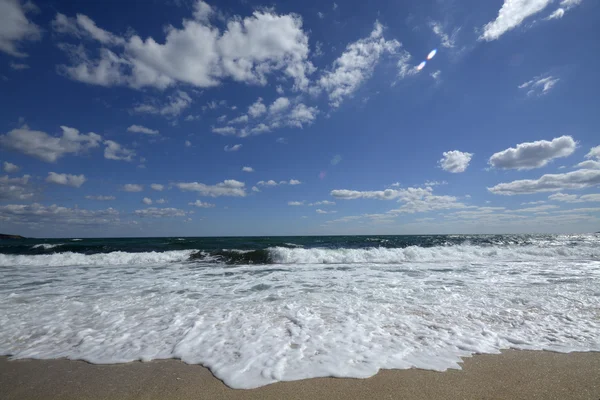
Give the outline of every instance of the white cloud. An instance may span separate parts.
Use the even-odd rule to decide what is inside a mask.
[[[254,172],[254,169],[253,168],[248,166],[244,166],[242,169],[243,172]]]
[[[315,107],[308,107],[302,103],[300,103],[294,107],[290,114],[289,114],[287,123],[291,126],[302,128],[304,123],[310,125],[315,119],[318,113],[318,109]]]
[[[547,94],[556,84],[560,79],[553,76],[538,76],[533,79],[522,84],[517,87],[523,90],[527,90],[527,96],[531,96],[535,95],[540,96]]]
[[[134,214],[140,217],[160,218],[167,217],[183,217],[188,214],[183,210],[175,208],[162,208],[150,207],[148,208],[134,211]]]
[[[77,208],[70,208],[58,206],[54,204],[50,206],[46,206],[36,203],[25,205],[11,205],[0,206],[0,220],[3,220],[21,224],[33,223],[40,224],[50,223],[54,225],[85,225],[114,224],[119,222],[119,212],[112,208],[94,211]]]
[[[383,26],[378,22],[376,22],[373,30],[369,36],[348,45],[342,55],[334,61],[332,70],[325,72],[318,81],[318,86],[327,92],[331,107],[339,107],[344,99],[352,95],[362,83],[370,77],[381,56],[385,53],[394,53],[402,46],[399,42],[395,40],[386,41],[383,36]]]
[[[105,45],[121,45],[125,44],[125,40],[106,31],[100,28],[87,16],[79,14],[74,18],[70,18],[63,14],[57,13],[54,19],[51,23],[53,30],[58,33],[72,35],[79,38],[85,38],[95,40]]]
[[[215,204],[207,203],[208,202],[203,202],[199,200],[194,201],[196,202],[192,202],[188,203],[188,205],[200,208],[211,208],[215,207]]]
[[[575,151],[577,144],[571,136],[562,136],[549,141],[543,140],[518,144],[515,148],[509,148],[500,152],[493,154],[488,161],[489,165],[498,168],[523,170],[543,167],[556,158],[561,158],[569,156]]]
[[[359,199],[396,200],[401,203],[404,203],[400,208],[388,211],[387,214],[394,215],[405,213],[409,213],[426,212],[436,210],[464,208],[468,207],[453,196],[443,196],[433,195],[433,190],[431,187],[421,188],[416,188],[412,187],[404,189],[388,189],[381,191],[359,191],[342,189],[340,190],[332,190],[330,194],[335,198],[348,200]]]
[[[546,211],[554,209],[559,208],[558,206],[554,205],[540,205],[538,206],[520,209],[512,210],[508,210],[509,212],[528,213],[533,213]]]
[[[541,11],[550,4],[553,0],[504,0],[504,4],[499,11],[498,16],[495,20],[488,23],[483,27],[483,32],[479,38],[481,40],[491,41],[497,39],[505,33],[517,27],[527,18]]]
[[[328,211],[320,209],[316,209],[315,212],[319,214],[331,214],[336,213],[338,212],[334,210],[332,211]]]
[[[249,119],[247,115],[244,114],[236,118],[229,121],[228,124],[234,124],[247,123]]]
[[[64,174],[60,174],[53,172],[49,172],[47,177],[46,182],[69,186],[74,187],[79,187],[87,180],[83,174],[79,175]]]
[[[574,166],[575,168],[588,169],[600,169],[600,161],[587,160],[587,161],[582,162],[577,164]]]
[[[225,79],[252,84],[266,85],[267,76],[276,72],[294,80],[294,88],[304,90],[308,84],[307,75],[315,69],[308,60],[308,37],[302,29],[302,18],[294,14],[282,15],[266,9],[253,12],[252,16],[242,18],[236,15],[222,22],[226,29],[221,31],[217,25],[212,25],[210,16],[218,12],[202,1],[196,1],[193,15],[183,20],[181,28],[170,25],[166,28],[164,38],[149,37],[144,40],[138,35],[123,37],[110,34],[118,40],[104,45],[112,47],[114,51],[104,50],[97,61],[84,58],[72,59],[73,65],[63,67],[65,73],[74,79],[96,84],[111,85],[126,85],[133,88],[154,87],[161,89],[181,83],[201,87],[210,87],[218,85]],[[77,34],[70,31],[64,33]]]
[[[546,18],[546,20],[559,19],[563,17],[565,13],[565,10],[561,8],[558,8],[550,15]]]
[[[118,143],[114,141],[110,140],[106,140],[104,143],[106,146],[104,153],[104,158],[112,160],[119,160],[131,162],[136,153],[132,150],[127,149],[123,147]]]
[[[22,70],[29,69],[30,67],[29,65],[21,63],[17,63],[11,62],[10,64],[10,68],[14,70]]]
[[[542,200],[543,201],[536,201],[524,202],[520,204],[522,205],[536,205],[543,204],[546,202]]]
[[[108,196],[100,195],[94,196],[92,195],[88,195],[84,197],[89,200],[106,201],[111,201],[116,199],[116,197],[114,196]]]
[[[263,101],[263,99],[259,97],[256,101],[256,102],[249,106],[248,111],[248,113],[251,117],[256,118],[263,114],[267,111],[266,107],[262,101]]]
[[[191,147],[192,145],[191,141],[187,140],[184,142],[185,147]]]
[[[436,36],[440,37],[441,45],[446,48],[455,48],[455,39],[457,34],[459,30],[458,29],[454,30],[451,36],[444,32],[443,26],[440,22],[432,21],[428,24]]]
[[[441,78],[441,71],[439,70],[436,71],[431,73],[430,75],[436,82],[440,82]]]
[[[265,186],[269,187],[276,186],[278,185],[276,181],[272,180],[267,180],[269,181],[261,181],[257,182],[257,185],[260,186]]]
[[[208,185],[196,182],[184,183],[176,183],[175,186],[184,191],[195,191],[200,193],[201,195],[215,197],[223,196],[242,197],[246,196],[245,183],[234,180],[226,180],[215,185]]]
[[[227,145],[224,147],[224,151],[229,152],[234,152],[240,150],[242,146],[242,144],[236,144],[234,145]]]
[[[321,19],[323,19],[325,16],[325,14],[319,11],[318,13],[317,11],[317,16]]]
[[[6,175],[4,176],[0,176],[0,200],[27,200],[31,198],[34,194],[28,186],[30,177],[29,175],[24,175],[21,177],[10,178]]]
[[[151,205],[153,203],[151,199],[147,197],[145,197],[142,199],[142,203],[146,204],[147,205]]]
[[[8,173],[11,173],[16,172],[21,168],[15,164],[5,161],[3,164],[3,170]]]
[[[60,158],[67,154],[78,154],[95,147],[98,147],[102,140],[101,136],[91,132],[87,134],[80,134],[78,130],[64,126],[60,126],[63,132],[61,137],[53,137],[44,132],[40,131],[31,130],[25,125],[20,128],[12,130],[4,135],[0,135],[0,146],[4,147],[10,150],[14,150],[47,162],[55,162]]]
[[[223,135],[233,135],[236,133],[236,129],[232,127],[228,126],[229,127],[219,127],[217,128],[213,127],[211,132]]]
[[[595,158],[600,161],[600,146],[596,146],[596,147],[591,148],[589,152],[586,154],[585,158]]]
[[[128,192],[139,192],[143,191],[143,185],[137,184],[125,184],[124,186],[123,184],[122,190]]]
[[[455,173],[460,173],[464,172],[467,168],[473,156],[472,153],[458,151],[457,149],[452,151],[444,152],[443,154],[443,158],[438,161],[439,164],[442,169],[448,172]]]
[[[301,206],[305,205],[305,201],[289,201],[288,204],[290,206]]]
[[[596,202],[600,202],[600,194],[590,194],[578,196],[579,195],[572,195],[560,193],[556,193],[548,197],[549,200],[562,202],[573,203]]]
[[[150,135],[155,135],[159,134],[159,130],[155,130],[139,125],[132,125],[126,129],[128,132],[141,133],[142,133]]]
[[[281,112],[285,110],[290,107],[290,102],[288,98],[284,97],[278,97],[269,107],[269,112],[273,114],[275,114]]]
[[[160,184],[159,184],[154,183],[150,185],[151,189],[155,190],[156,191],[163,191],[164,189],[164,185]]]
[[[336,10],[338,7],[337,3],[334,2],[333,5],[333,10]]]
[[[310,206],[314,206],[323,205],[327,206],[331,205],[335,205],[336,203],[332,201],[324,200],[322,201],[318,201],[313,203],[307,204]]]
[[[152,104],[148,103],[135,106],[133,110],[136,112],[162,115],[168,117],[177,117],[187,108],[191,105],[192,99],[186,92],[179,90],[173,95],[168,96],[168,102],[161,105]]]
[[[163,204],[167,203],[167,200],[163,198],[159,198],[161,199],[158,199],[154,202],[158,204]]]
[[[581,189],[598,185],[600,184],[600,170],[590,170],[584,169],[562,174],[547,174],[538,179],[534,180],[529,179],[523,180],[518,180],[507,183],[501,183],[488,189],[491,193],[505,195],[529,194],[543,192]]]
[[[189,114],[191,115],[187,115],[184,120],[188,122],[195,121],[195,120],[199,120],[201,118],[200,115],[195,115]]]
[[[301,181],[293,179],[290,179],[288,183],[291,185],[297,185],[301,184]]]
[[[251,192],[260,192],[260,189],[258,187],[254,186],[253,186],[251,190],[253,191]]]
[[[19,50],[19,46],[22,42],[29,41],[36,41],[40,39],[42,34],[40,27],[28,20],[26,13],[36,11],[37,7],[30,2],[23,2],[19,0],[2,0],[0,3],[0,51],[19,58],[27,57],[27,54]]]

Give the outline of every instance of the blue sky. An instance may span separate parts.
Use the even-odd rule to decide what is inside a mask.
[[[1,231],[33,236],[128,236],[577,232],[600,231],[600,112],[600,86],[599,3],[588,0],[538,0],[363,2],[284,2],[276,4],[246,1],[82,2],[0,0],[0,217]]]

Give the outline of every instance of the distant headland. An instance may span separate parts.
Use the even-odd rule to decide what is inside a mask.
[[[0,235],[0,239],[27,239],[24,237],[19,235],[1,234]]]

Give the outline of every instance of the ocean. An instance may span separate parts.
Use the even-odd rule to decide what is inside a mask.
[[[48,359],[65,357],[99,364],[174,358],[208,367],[214,375],[232,388],[254,388],[275,382],[327,376],[364,378],[376,374],[379,369],[421,368],[440,371],[460,367],[461,358],[476,353],[495,353],[508,348],[565,352],[578,351],[600,351],[600,235],[485,235],[175,238],[13,240],[0,241],[0,354],[16,359],[29,358]]]

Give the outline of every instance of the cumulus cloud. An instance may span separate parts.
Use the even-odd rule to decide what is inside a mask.
[[[10,150],[16,151],[39,159],[48,162],[55,162],[60,158],[68,154],[78,154],[99,146],[102,140],[101,136],[91,132],[87,134],[80,134],[78,130],[65,126],[61,126],[63,134],[59,137],[50,136],[46,132],[31,130],[26,124],[20,128],[12,130],[4,135],[0,135],[0,146]]]
[[[15,57],[23,58],[29,55],[19,50],[20,45],[26,41],[36,41],[41,38],[42,32],[39,26],[32,22],[27,18],[27,14],[38,10],[36,6],[30,1],[26,2],[19,0],[2,0],[0,3],[0,51]]]
[[[111,196],[97,195],[96,196],[92,195],[88,195],[84,197],[89,200],[104,201],[111,201],[116,199],[116,197],[115,196]]]
[[[114,224],[119,222],[119,212],[113,208],[109,208],[104,210],[96,210],[92,211],[79,208],[69,208],[56,205],[46,206],[36,203],[25,205],[17,205],[13,204],[0,206],[0,220],[8,221],[13,223],[24,224],[30,223],[41,224],[50,223],[54,225],[87,225]]]
[[[125,184],[124,186],[123,184],[122,190],[128,192],[139,192],[143,191],[143,185],[137,184]]]
[[[248,111],[248,113],[251,117],[256,118],[262,115],[262,114],[266,113],[266,107],[263,102],[263,99],[259,97],[256,102],[249,106]]]
[[[151,199],[147,197],[145,197],[142,199],[142,203],[146,204],[147,205],[151,205],[153,203]]]
[[[135,106],[133,111],[140,113],[144,113],[162,115],[168,117],[177,117],[187,108],[191,105],[192,99],[186,92],[179,90],[172,95],[168,96],[168,101],[163,104],[146,103]]]
[[[66,174],[64,173],[60,174],[53,172],[49,172],[45,182],[74,187],[79,187],[87,180],[83,174],[79,175]]]
[[[93,60],[86,57],[73,58],[71,65],[62,67],[66,75],[76,80],[108,86],[113,85],[126,85],[137,89],[150,86],[162,89],[181,83],[201,87],[215,87],[225,79],[252,84],[265,85],[270,74],[277,73],[293,80],[295,90],[305,90],[308,84],[308,76],[314,69],[308,58],[309,51],[308,37],[303,30],[301,17],[294,14],[280,15],[271,10],[257,10],[249,17],[234,16],[224,22],[225,29],[221,31],[218,26],[211,23],[213,15],[218,14],[215,9],[202,1],[195,1],[193,14],[182,21],[181,28],[170,25],[165,29],[165,37],[156,39],[152,37],[144,39],[137,35],[123,37],[105,32],[118,39],[102,42],[104,46],[113,48],[101,50],[99,59]],[[67,30],[63,33],[77,36],[77,31]]]
[[[119,160],[131,162],[136,153],[132,150],[127,149],[123,147],[118,143],[111,140],[107,140],[103,143],[106,145],[104,153],[104,158],[112,160]]]
[[[163,186],[165,185],[159,184],[154,183],[150,185],[151,189],[155,190],[156,191],[163,191],[165,187]]]
[[[288,204],[290,206],[301,206],[305,205],[305,201],[289,201]]]
[[[0,176],[0,200],[28,200],[34,196],[33,192],[28,185],[30,177],[29,175],[24,175],[21,177],[10,178],[6,175],[4,176]]]
[[[336,198],[348,200],[359,199],[396,200],[403,204],[400,208],[388,211],[387,214],[393,215],[405,213],[413,213],[447,209],[466,208],[467,206],[459,201],[455,196],[444,196],[434,195],[432,187],[420,188],[411,187],[404,189],[390,189],[375,191],[361,191],[341,189],[331,191],[331,195]]]
[[[301,181],[294,179],[290,179],[288,183],[290,184],[288,185],[297,185],[301,184]]]
[[[192,145],[191,141],[187,140],[184,142],[185,147],[191,147]]]
[[[248,166],[244,166],[242,169],[243,172],[254,172],[254,169],[253,168]]]
[[[188,214],[183,210],[175,208],[162,208],[150,207],[148,208],[134,211],[134,214],[140,217],[156,218],[173,217],[183,217]]]
[[[535,95],[540,96],[548,94],[552,88],[556,85],[560,79],[553,76],[539,76],[518,86],[518,88],[522,90],[526,90],[527,96],[533,96]]]
[[[224,196],[241,197],[246,197],[245,183],[234,180],[226,180],[215,185],[208,185],[196,182],[184,183],[177,183],[174,185],[183,191],[194,191],[199,193],[200,195],[214,197]]]
[[[372,74],[375,67],[384,53],[395,53],[402,45],[396,40],[386,40],[383,36],[383,26],[378,22],[376,22],[373,30],[369,36],[348,45],[340,57],[334,61],[333,68],[329,71],[325,72],[317,82],[319,88],[324,90],[328,95],[331,107],[339,107],[344,99],[352,95],[364,81],[368,79]]]
[[[507,32],[519,26],[524,20],[533,15],[538,13],[547,7],[553,0],[505,0],[501,8],[496,19],[486,24],[483,28],[483,32],[479,38],[481,40],[492,41],[497,39]]]
[[[257,185],[262,186],[272,187],[273,186],[277,186],[278,184],[277,182],[273,180],[264,181],[260,180],[262,181],[257,182]]]
[[[577,144],[571,136],[562,136],[549,141],[543,140],[532,142],[526,142],[519,144],[514,148],[510,148],[494,154],[490,157],[488,164],[494,167],[505,169],[514,169],[523,170],[543,167],[556,158],[561,158],[569,156],[575,151]]]
[[[192,202],[188,203],[188,205],[200,208],[211,208],[215,207],[215,204],[212,204],[207,202],[203,202],[199,200],[194,201],[196,202]]]
[[[219,127],[215,128],[215,127],[212,128],[212,132],[215,133],[222,135],[233,135],[236,133],[236,129],[232,127],[228,126],[229,127]]]
[[[581,195],[581,196],[570,194],[556,193],[548,197],[549,200],[561,202],[572,203],[596,202],[600,202],[600,194],[593,194]]]
[[[288,98],[284,97],[278,97],[269,107],[269,112],[273,114],[281,112],[285,110],[290,107],[290,102]]]
[[[442,169],[448,172],[455,173],[460,173],[464,172],[467,168],[473,156],[472,153],[458,151],[457,149],[452,151],[444,152],[443,154],[443,158],[438,161],[439,164]]]
[[[132,125],[126,129],[128,132],[141,133],[151,135],[155,135],[159,134],[159,130],[155,130],[139,125]]]
[[[310,206],[317,206],[322,205],[326,206],[335,205],[336,203],[332,201],[324,200],[323,201],[319,201],[308,204]]]
[[[310,125],[316,118],[319,111],[316,107],[309,107],[302,103],[300,103],[294,107],[290,114],[289,113],[287,124],[291,126],[302,128],[304,123]]]
[[[547,174],[538,179],[517,180],[509,183],[501,183],[488,189],[491,193],[505,195],[529,194],[543,192],[583,189],[589,187],[600,185],[600,170],[592,170],[584,169],[562,174]]]
[[[242,115],[229,121],[228,124],[236,124],[247,123],[249,119],[247,115],[243,114],[245,115]]]
[[[229,152],[234,152],[240,150],[242,146],[242,144],[236,144],[234,145],[227,145],[224,147],[224,151]]]
[[[300,185],[302,182],[298,180],[294,179],[290,179],[289,181],[283,180],[277,182],[273,180],[263,181],[262,180],[258,182],[257,183],[258,186],[262,186],[271,187],[281,185]]]
[[[596,147],[591,148],[589,152],[587,153],[585,157],[588,158],[595,158],[598,160],[600,160],[600,146],[596,146]]]
[[[20,170],[20,167],[15,164],[6,161],[4,162],[3,163],[3,170],[8,173],[11,173],[16,172]]]
[[[167,200],[163,198],[159,198],[161,199],[158,199],[154,202],[158,204],[163,204],[167,203]]]
[[[315,212],[319,214],[331,214],[336,213],[338,212],[334,210],[332,211],[328,211],[320,209],[316,209]]]

